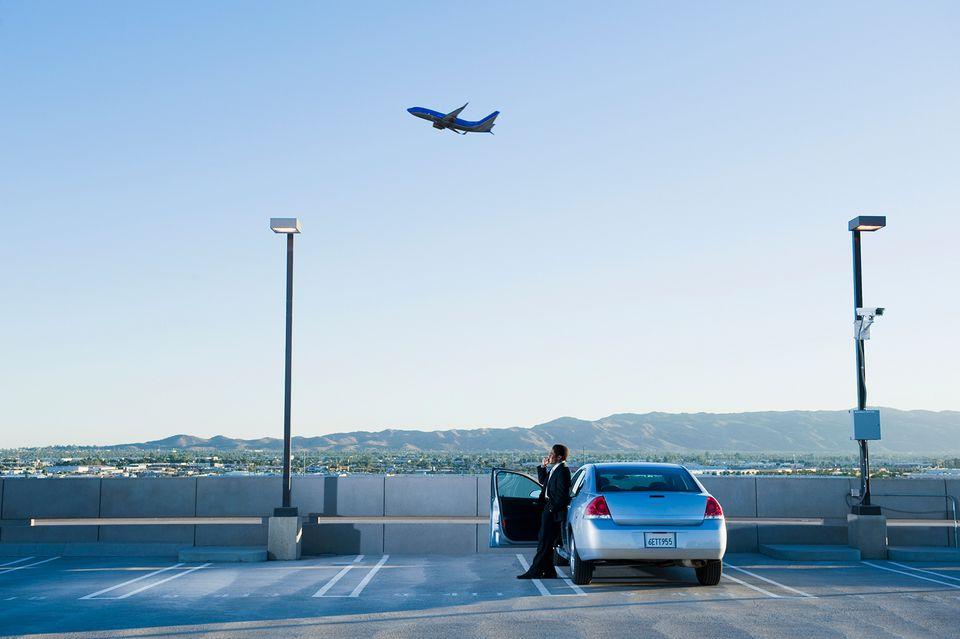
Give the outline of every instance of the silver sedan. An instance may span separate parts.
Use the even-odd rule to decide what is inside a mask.
[[[715,585],[719,583],[726,546],[726,528],[722,509],[719,503],[685,467],[673,464],[629,463],[584,464],[572,478],[571,493],[572,499],[557,555],[559,562],[569,563],[573,581],[581,585],[590,583],[596,565],[681,565],[694,568],[700,585]]]
[[[673,464],[629,463],[600,463],[581,466],[572,476],[570,508],[555,557],[558,564],[569,564],[574,582],[582,585],[591,582],[596,565],[680,565],[694,568],[699,582],[704,585],[719,584],[726,545],[726,526],[721,506],[686,468]],[[496,468],[491,472],[490,547],[536,546],[543,503],[540,499],[541,487],[533,477],[519,470]]]

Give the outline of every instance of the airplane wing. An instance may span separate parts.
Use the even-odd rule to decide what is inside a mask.
[[[456,119],[459,115],[466,107],[469,104],[467,103],[461,107],[454,110],[444,116],[443,121],[446,122],[451,122]]]

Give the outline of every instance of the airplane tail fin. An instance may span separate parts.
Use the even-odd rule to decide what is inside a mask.
[[[499,111],[495,111],[481,120],[478,128],[477,129],[478,132],[492,132],[491,130],[494,125],[494,122],[498,116],[500,112]]]

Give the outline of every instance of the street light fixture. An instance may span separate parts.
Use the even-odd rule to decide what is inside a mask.
[[[292,363],[292,317],[293,295],[293,257],[294,235],[300,233],[300,223],[298,218],[270,218],[270,227],[275,233],[287,235],[286,290],[286,323],[285,348],[284,428],[282,506],[274,511],[274,517],[298,517],[298,509],[291,505],[291,385]]]
[[[885,227],[886,223],[886,216],[858,216],[848,222],[848,230],[853,231],[858,231],[873,232]]]
[[[864,341],[869,338],[869,326],[875,318],[883,313],[883,309],[867,309],[863,307],[861,251],[861,232],[874,232],[886,226],[886,216],[859,216],[849,221],[848,228],[852,235],[852,240],[854,287],[854,309],[858,408],[852,412],[853,430],[852,438],[858,440],[861,484],[860,493],[860,503],[853,506],[853,513],[861,515],[881,515],[880,507],[871,504],[868,441],[880,439],[879,412],[866,410],[865,356]]]
[[[270,218],[270,227],[275,233],[288,234],[298,234],[301,232],[299,218]]]

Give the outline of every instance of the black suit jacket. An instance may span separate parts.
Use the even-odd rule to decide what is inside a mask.
[[[570,502],[571,474],[566,464],[560,464],[551,476],[549,470],[543,466],[537,466],[538,480],[542,487],[540,499],[545,502],[545,510],[554,514],[555,519],[559,521],[565,516],[567,508]]]

